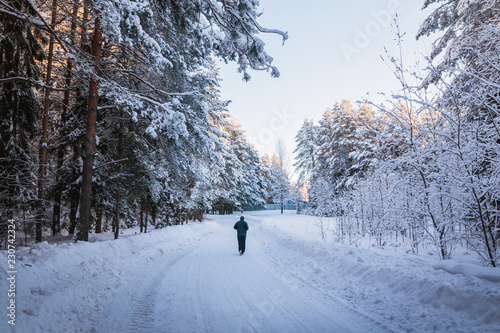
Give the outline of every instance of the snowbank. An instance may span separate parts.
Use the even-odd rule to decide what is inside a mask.
[[[452,261],[439,261],[435,258],[420,257],[415,255],[374,249],[362,249],[332,242],[322,242],[318,226],[313,227],[314,221],[307,217],[303,218],[290,214],[282,216],[267,216],[263,212],[254,216],[261,222],[264,252],[276,265],[277,270],[284,272],[282,278],[295,284],[298,290],[308,284],[314,285],[322,297],[336,299],[343,303],[361,316],[376,317],[381,322],[386,324],[387,328],[396,332],[500,332],[500,269],[483,267],[470,264],[462,264]]]
[[[16,327],[9,326],[6,320],[0,320],[0,332],[75,332],[99,316],[110,300],[138,275],[145,274],[162,258],[166,256],[177,257],[219,228],[218,223],[206,222],[180,226],[175,226],[142,234],[133,235],[122,239],[90,243],[80,242],[76,243],[50,244],[43,242],[28,248],[17,248],[17,287],[16,302],[17,306]],[[0,271],[2,275],[7,271],[7,255],[5,251],[0,251]],[[8,290],[7,281],[3,276],[0,280],[0,291]],[[6,299],[2,297],[2,308],[7,309]]]
[[[166,267],[184,268],[193,283],[184,287],[185,279],[177,279],[175,274],[162,283],[173,289],[186,292],[189,297],[183,299],[182,313],[189,308],[189,300],[200,299],[196,293],[204,293],[213,298],[198,306],[201,326],[207,313],[219,310],[211,304],[229,304],[235,293],[212,294],[214,288],[206,288],[204,275],[197,279],[191,272],[208,271],[213,281],[221,281],[221,273],[226,280],[225,285],[238,290],[238,281],[229,280],[228,271],[245,268],[236,264],[253,261],[255,269],[264,267],[266,272],[280,280],[279,290],[290,290],[296,300],[306,298],[315,309],[336,307],[365,323],[373,323],[371,332],[500,332],[500,269],[483,267],[455,261],[440,261],[435,257],[420,256],[370,248],[359,248],[332,242],[331,235],[323,242],[316,218],[297,215],[290,211],[283,215],[275,212],[244,213],[250,226],[248,251],[242,259],[231,250],[236,244],[232,227],[238,216],[209,216],[206,222],[166,228],[115,240],[81,243],[40,243],[28,248],[17,248],[17,314],[15,330],[4,320],[0,321],[0,332],[70,332],[91,331],[105,318],[112,302],[118,311],[132,308],[132,304],[121,305],[121,300],[136,301],[150,303],[150,294],[139,295],[137,284],[144,278],[149,286],[161,281]],[[253,271],[245,277],[247,286],[259,285],[263,272]],[[0,251],[0,274],[7,272],[7,253]],[[162,292],[154,297],[176,300],[176,294]],[[7,290],[7,279],[2,275],[0,281],[0,290]],[[179,327],[180,317],[168,317],[174,327]],[[230,307],[218,314],[222,323],[228,311]],[[216,256],[209,255],[198,257],[209,248]],[[324,220],[326,231],[329,227],[329,220]],[[7,307],[6,300],[2,297],[2,307]],[[226,275],[215,267],[217,262]],[[287,313],[286,303],[281,312]],[[162,311],[168,308],[164,303]]]
[[[460,274],[466,276],[471,276],[490,281],[495,282],[500,282],[500,268],[485,267],[481,267],[477,265],[470,264],[464,263],[459,263],[453,260],[447,260],[434,264],[434,269],[440,269],[452,274]]]

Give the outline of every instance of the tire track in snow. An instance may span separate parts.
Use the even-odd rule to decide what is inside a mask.
[[[164,277],[168,272],[169,268],[175,265],[209,239],[213,233],[212,232],[207,235],[201,235],[200,241],[183,248],[178,248],[165,253],[161,253],[160,257],[152,260],[147,264],[147,270],[137,271],[137,276],[131,284],[121,293],[116,296],[111,303],[106,314],[102,317],[97,329],[92,329],[92,332],[100,332],[104,333],[115,332],[150,332],[155,333],[164,331],[158,331],[155,324],[156,320],[155,312],[158,302],[158,291]]]
[[[344,299],[334,294],[325,288],[321,288],[307,280],[302,276],[290,269],[283,271],[283,264],[263,251],[264,256],[275,265],[274,266],[282,272],[280,278],[290,284],[291,289],[298,292],[309,289],[314,290],[314,295],[302,292],[301,294],[312,302],[321,303],[326,307],[328,303],[332,303],[332,301],[341,305],[344,314],[350,314],[351,317],[356,318],[363,318],[364,321],[372,322],[371,332],[376,332],[380,331],[396,333],[398,330],[394,329],[383,323],[367,313],[351,305]],[[274,242],[276,248],[280,246],[270,234],[270,231],[266,230],[262,227],[260,227],[261,234],[267,234],[263,237],[267,238],[265,246],[261,244],[262,248],[270,246],[266,243]],[[313,266],[316,260],[312,259],[304,264],[311,264],[313,272],[319,268]],[[292,252],[292,250],[283,247],[283,250],[287,252]],[[356,316],[351,315],[356,313]]]
[[[224,260],[224,266],[225,274],[235,276],[246,277],[247,284],[251,283],[254,287],[249,291],[253,294],[262,296],[252,299],[249,294],[236,298],[234,296],[234,290],[241,290],[241,280],[239,284],[237,279],[229,279],[229,284],[225,291],[232,303],[235,311],[240,311],[246,314],[245,318],[241,319],[237,328],[237,332],[258,332],[262,330],[262,326],[272,324],[272,317],[279,313],[287,323],[294,323],[292,331],[297,332],[310,332],[308,324],[301,320],[300,314],[284,306],[285,299],[282,297],[287,289],[279,280],[275,279],[275,275],[269,271],[269,267],[263,265],[258,259],[261,255],[261,249],[251,239],[250,244],[250,254],[248,253],[240,259],[237,254]],[[245,260],[250,257],[253,262],[251,270],[259,273],[254,275],[249,275],[248,271],[239,266],[234,264],[234,260],[229,259],[235,258],[240,261]],[[269,279],[263,279],[264,276],[272,278],[270,283]],[[240,269],[235,273],[235,266]],[[239,306],[233,305],[237,302]]]
[[[228,255],[229,249],[229,243],[224,244],[219,237],[212,236],[188,255],[183,258],[182,262],[172,266],[164,278],[160,290],[164,301],[156,311],[158,317],[162,313],[168,313],[156,327],[166,332],[220,332],[220,327],[231,327],[232,323],[231,317],[245,310],[244,303],[240,302],[240,298],[235,297],[234,292],[237,287],[228,277],[233,273],[229,268],[228,261],[232,261],[233,270],[239,257],[234,254]],[[225,309],[223,313],[217,309]]]
[[[139,299],[132,305],[133,311],[124,332],[154,332],[154,313],[152,310],[156,307],[158,286],[162,277],[163,270],[159,270],[153,279],[139,291],[135,293],[139,295]]]
[[[294,290],[280,278],[275,266],[262,254],[259,242],[254,240],[259,237],[258,223],[254,223],[248,241],[248,251],[241,257],[236,254],[236,238],[232,229],[232,218],[228,217],[219,219],[222,230],[213,236],[180,263],[172,267],[163,281],[159,292],[164,300],[162,308],[157,309],[157,329],[161,329],[165,332],[338,332],[367,332],[369,326],[362,326],[363,319],[355,318],[349,313],[337,313],[339,305],[331,304],[326,308],[324,303],[314,302]],[[159,318],[162,313],[168,313],[167,318]],[[371,321],[364,324],[371,325]]]
[[[221,218],[218,223],[222,227],[203,240],[153,259],[148,264],[148,272],[138,272],[135,281],[112,301],[112,305],[103,318],[98,332],[253,332],[331,332],[387,332],[372,321],[354,311],[343,309],[344,303],[330,298],[326,300],[318,300],[323,294],[305,281],[301,290],[296,289],[280,274],[281,268],[274,263],[266,252],[268,246],[262,248],[262,232],[259,227],[259,223],[254,221],[248,241],[248,250],[242,258],[236,253],[236,238],[232,229],[232,223]],[[271,251],[282,251],[281,244],[269,243],[274,247]]]

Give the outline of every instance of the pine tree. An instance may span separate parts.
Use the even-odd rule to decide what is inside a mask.
[[[67,124],[70,117],[69,111],[70,111],[71,92],[70,88],[73,81],[73,74],[74,62],[71,56],[67,55],[66,58],[66,66],[64,76],[64,86],[65,90],[61,110],[60,121],[58,125],[59,130],[55,136],[55,141],[58,143],[53,145],[53,148],[57,150],[57,161],[55,173],[56,177],[54,187],[54,200],[52,222],[52,230],[53,234],[59,233],[61,229],[61,219],[63,192],[63,190],[69,185],[64,183],[65,178],[65,161],[67,146],[67,137],[69,132],[67,128]],[[74,2],[72,10],[71,23],[69,29],[69,47],[75,50],[76,42],[77,16],[78,14],[79,6],[78,2]]]
[[[264,177],[266,189],[266,201],[272,203],[280,203],[281,209],[281,213],[283,214],[285,200],[289,198],[291,188],[290,179],[287,168],[288,156],[286,149],[282,141],[278,141],[276,152],[271,157],[265,156],[262,161],[263,161]]]
[[[47,206],[44,201],[47,197],[45,193],[46,192],[48,157],[47,158],[49,128],[49,117],[50,99],[52,75],[54,52],[55,36],[51,33],[49,40],[49,47],[47,57],[47,65],[45,77],[45,86],[43,105],[42,126],[42,130],[39,149],[38,190],[36,232],[36,242],[42,242],[43,222]],[[54,28],[57,20],[57,0],[52,0],[51,21],[51,28]]]
[[[249,144],[239,123],[229,114],[222,126],[219,126],[223,132],[224,146],[227,149],[222,148],[225,166],[220,178],[225,184],[224,188],[226,190],[220,194],[221,196],[216,204],[217,206],[228,204],[243,210],[246,205],[257,206],[264,203],[263,197],[264,191],[260,159],[253,147]]]
[[[279,75],[257,34],[272,33],[288,38],[284,32],[264,28],[258,24],[258,2],[190,1],[136,0],[126,3],[118,1],[78,2],[54,1],[45,3],[26,1],[8,1],[0,5],[0,26],[5,37],[0,44],[1,124],[1,183],[2,216],[12,216],[15,206],[38,203],[38,221],[44,219],[48,203],[53,200],[52,231],[55,235],[69,218],[68,232],[79,231],[75,239],[87,240],[94,223],[98,233],[103,230],[103,219],[114,217],[116,234],[121,226],[137,224],[137,215],[150,215],[155,226],[186,222],[191,219],[201,219],[200,215],[219,200],[225,202],[230,210],[249,204],[261,204],[263,194],[262,170],[259,157],[227,110],[228,103],[220,100],[217,73],[213,66],[213,56],[228,61],[236,61],[244,79],[249,80],[249,69],[269,71],[273,77]],[[36,65],[47,55],[47,65],[41,74]],[[38,168],[38,197],[32,176]],[[41,240],[43,223],[37,223],[37,241]],[[40,163],[36,164],[35,153],[38,139]],[[43,52],[40,46],[48,38],[48,47]],[[24,112],[11,112],[19,105]],[[33,87],[43,88],[37,96]],[[67,17],[62,21],[58,10]],[[157,224],[160,216],[166,222]],[[43,104],[43,117],[38,116]]]
[[[294,166],[300,171],[298,181],[301,182],[310,183],[314,169],[315,171],[317,154],[317,135],[318,129],[312,120],[305,119],[301,128],[294,139],[297,145],[294,151],[295,155],[296,153]]]
[[[28,211],[33,206],[36,195],[34,186],[35,180],[32,176],[35,163],[31,150],[32,141],[37,131],[37,122],[41,107],[32,85],[39,78],[40,72],[37,62],[43,59],[42,45],[43,40],[37,27],[29,21],[21,18],[34,16],[32,8],[28,1],[8,1],[11,12],[0,12],[0,29],[3,37],[0,43],[0,208],[0,223],[6,223],[6,218],[11,218],[23,211]]]
[[[167,141],[180,141],[163,147],[193,147],[193,140],[204,135],[195,124],[200,120],[206,119],[206,110],[198,105],[198,94],[188,94],[185,83],[190,81],[189,74],[201,68],[203,64],[192,60],[197,59],[205,63],[211,52],[228,60],[238,59],[239,68],[244,74],[244,78],[249,79],[247,68],[271,70],[271,75],[278,76],[279,72],[271,65],[272,59],[263,51],[264,43],[255,36],[259,31],[266,32],[279,33],[286,39],[287,35],[278,31],[264,29],[257,22],[257,3],[247,2],[238,5],[234,3],[224,3],[220,7],[218,1],[152,1],[150,6],[126,6],[116,2],[106,1],[93,8],[95,12],[94,37],[92,49],[94,64],[94,71],[91,76],[87,128],[80,209],[82,240],[88,239],[93,162],[95,151],[95,113],[97,109],[97,87],[105,91],[109,101],[121,100],[133,111],[146,108],[142,115],[150,118],[152,124],[146,129],[153,139],[158,138],[158,133],[169,128]],[[102,36],[101,27],[108,39],[112,42],[120,41],[124,46],[132,45],[143,58],[141,60],[153,68],[166,71],[176,78],[175,83],[166,86],[181,89],[166,92],[147,81],[133,71],[131,77],[147,86],[156,96],[136,92],[119,81],[97,81],[103,79],[101,72],[106,69],[100,61]],[[176,179],[177,191],[184,194],[179,197],[185,198],[192,187],[197,181],[196,174],[185,175]],[[172,160],[186,166],[190,164],[188,150],[187,154],[180,154],[176,150]],[[182,53],[177,51],[179,45],[193,45]],[[172,97],[171,92],[183,94],[182,99]],[[179,193],[169,200],[174,203],[178,200]],[[116,24],[114,17],[119,17],[123,24]],[[104,12],[117,15],[100,15]],[[142,103],[135,103],[138,98]]]

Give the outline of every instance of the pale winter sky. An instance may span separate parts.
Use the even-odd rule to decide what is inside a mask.
[[[355,102],[367,96],[382,102],[379,92],[389,93],[399,89],[399,85],[387,64],[382,61],[380,56],[384,54],[384,45],[392,55],[400,54],[395,39],[394,29],[384,19],[386,13],[391,12],[391,22],[396,10],[401,31],[406,33],[403,45],[405,63],[411,65],[424,58],[430,48],[430,40],[416,41],[415,36],[421,23],[430,11],[421,11],[424,0],[362,0],[340,1],[312,0],[306,2],[302,0],[260,0],[260,7],[264,12],[260,19],[262,26],[288,31],[290,37],[283,46],[279,35],[259,35],[266,43],[266,50],[274,59],[273,64],[279,68],[282,77],[275,79],[265,72],[250,71],[251,82],[243,82],[241,74],[236,72],[236,63],[221,64],[222,96],[223,100],[232,100],[229,108],[241,123],[249,139],[261,154],[275,152],[276,140],[282,138],[290,154],[295,147],[294,137],[306,117],[318,121],[326,108],[343,99],[349,99]]]

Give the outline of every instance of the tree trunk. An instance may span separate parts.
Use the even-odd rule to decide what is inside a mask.
[[[89,4],[89,0],[84,0],[83,3],[83,11],[82,18],[80,26],[81,27],[80,32],[80,46],[79,46],[81,50],[84,50],[88,44],[87,31],[87,27],[89,20],[88,15],[89,17],[89,9],[88,11]],[[77,98],[81,97],[82,93],[80,85],[77,85],[75,93]],[[79,5],[80,1],[76,1],[75,5]]]
[[[38,186],[38,196],[37,201],[38,215],[36,221],[36,241],[37,243],[42,241],[42,235],[43,221],[45,213],[45,206],[44,202],[47,164],[47,152],[48,130],[48,116],[50,104],[50,89],[46,87],[44,95],[44,105],[42,123],[42,134],[40,142],[39,155]],[[53,56],[54,42],[54,36],[52,33],[49,40],[49,46],[47,62],[47,69],[45,81],[46,86],[51,86],[51,80]],[[52,0],[51,27],[54,28],[56,22],[57,8],[57,0]]]
[[[144,219],[143,221],[144,215],[144,204],[142,200],[141,199],[140,212],[140,233],[144,232],[143,231]]]
[[[476,192],[475,187],[472,186],[472,191],[475,199],[478,206],[478,211],[481,224],[481,232],[482,230],[484,236],[483,241],[486,246],[489,261],[492,267],[496,267],[496,265],[495,258],[491,249],[490,240],[487,234],[487,230],[486,226],[487,224],[485,221],[485,216],[483,215],[482,208],[482,204],[480,199]]]
[[[119,233],[119,212],[120,194],[119,187],[117,187],[116,192],[116,211],[115,222],[114,235],[114,239],[118,239]]]
[[[108,214],[104,213],[105,217],[104,219],[105,223],[104,221],[104,226],[103,231],[105,232],[109,230],[108,228],[109,224],[109,218]]]
[[[55,235],[59,233],[61,228],[61,224],[60,219],[61,215],[62,197],[62,189],[61,185],[57,184],[56,187],[54,195],[54,202],[52,220],[52,234]],[[58,155],[58,159],[57,164],[59,171],[59,152]],[[59,180],[57,176],[56,179],[56,183],[61,180]]]
[[[79,193],[80,192],[75,189],[71,189],[73,190],[70,190],[70,211],[69,218],[70,222],[69,226],[69,230],[68,230],[70,234],[74,234],[77,222],[77,214],[79,203]]]
[[[94,72],[91,76],[89,86],[88,111],[87,117],[86,134],[84,141],[84,147],[83,166],[81,188],[80,211],[80,228],[81,240],[88,241],[89,222],[91,205],[92,179],[96,140],[95,134],[95,130],[97,116],[98,96],[98,88],[99,84],[98,79],[99,68],[100,68],[101,45],[103,37],[99,17],[97,16],[95,20],[95,25],[92,46],[92,54],[94,62]]]
[[[155,225],[155,229],[157,228],[156,221],[157,215],[157,211],[156,206],[154,203],[152,206],[152,210],[151,214],[152,218],[152,223],[154,227]]]
[[[96,235],[98,233],[102,233],[102,227],[103,211],[100,209],[97,213],[97,215],[95,231]]]
[[[89,20],[89,12],[90,0],[83,0],[83,7],[82,22],[80,34],[80,39],[82,46],[89,43],[87,36],[87,24]]]
[[[146,200],[145,215],[145,219],[144,232],[147,233],[148,219],[148,212],[149,200],[149,196],[147,196]]]
[[[58,150],[57,160],[56,181],[56,186],[54,196],[53,218],[52,223],[52,228],[53,234],[60,233],[62,196],[63,185],[61,184],[60,173],[64,163],[65,146],[61,145]],[[69,109],[70,97],[70,92],[69,87],[71,86],[72,76],[73,61],[68,57],[66,61],[66,66],[67,68],[65,78],[65,88],[69,90],[64,91],[64,96],[61,115],[61,127],[63,131],[67,121],[67,114]],[[76,29],[76,17],[78,13],[79,6],[77,2],[73,5],[73,13],[72,11],[73,18],[70,33],[70,40],[72,45],[74,45]]]
[[[28,232],[29,232],[27,223],[26,218],[26,211],[23,211],[23,217],[24,231],[25,241],[24,245],[27,246],[28,246]]]

